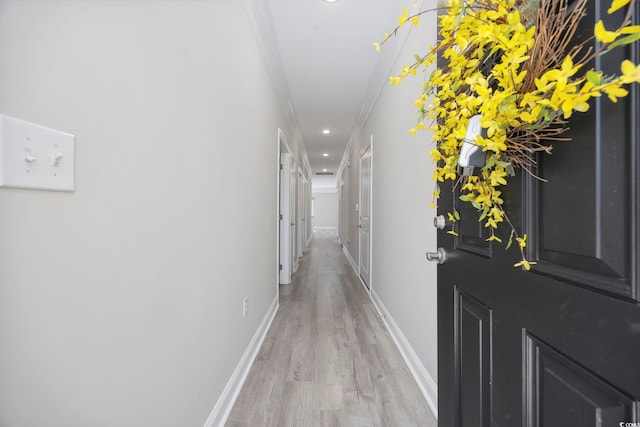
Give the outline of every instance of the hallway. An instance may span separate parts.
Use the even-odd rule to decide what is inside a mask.
[[[403,426],[437,426],[436,422],[423,397],[366,292],[341,250],[333,232],[315,232],[314,237],[291,284],[280,286],[280,307],[226,425],[230,427],[287,426]]]

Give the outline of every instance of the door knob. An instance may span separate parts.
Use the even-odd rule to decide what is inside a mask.
[[[434,216],[434,221],[433,223],[435,228],[442,230],[443,229],[446,227],[446,219],[444,215],[439,215],[435,217]]]
[[[436,252],[427,252],[426,255],[427,260],[431,261],[436,262],[439,264],[444,264],[447,258],[446,253],[446,251],[441,247],[439,247]]]

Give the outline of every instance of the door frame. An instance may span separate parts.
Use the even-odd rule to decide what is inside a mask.
[[[372,230],[373,220],[373,135],[370,135],[369,143],[360,151],[359,155],[358,204],[359,208],[358,217],[358,273],[369,293],[371,294],[373,280],[372,279],[372,274],[373,236]],[[369,204],[368,208],[369,212],[369,232],[368,265],[368,283],[366,283],[362,277],[362,254],[363,252],[361,243],[362,241],[362,229],[360,225],[363,204],[362,203],[362,160],[367,151],[369,151],[370,162],[369,169]]]

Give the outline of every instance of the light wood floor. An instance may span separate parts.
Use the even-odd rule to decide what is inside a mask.
[[[326,232],[316,232],[291,285],[280,286],[280,308],[227,422],[226,427],[248,427],[275,426],[279,427],[334,426],[356,427],[365,426],[437,426],[436,422],[423,397],[365,291],[345,257],[334,236]]]

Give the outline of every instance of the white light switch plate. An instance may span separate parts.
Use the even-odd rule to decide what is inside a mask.
[[[6,116],[0,115],[0,187],[26,188],[31,189],[68,191],[74,191],[74,136],[70,134]]]

